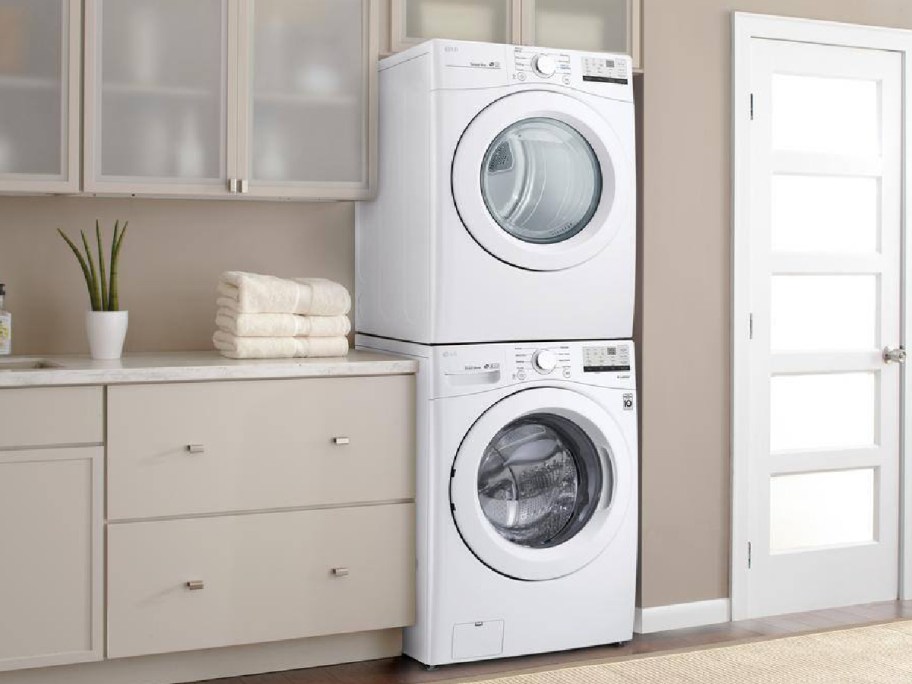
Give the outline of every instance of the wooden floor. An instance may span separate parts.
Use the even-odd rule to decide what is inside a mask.
[[[635,636],[633,641],[624,647],[599,647],[559,653],[439,667],[432,671],[406,657],[387,659],[276,673],[212,680],[212,684],[415,684],[429,682],[442,682],[469,677],[504,675],[520,669],[570,665],[578,662],[642,654],[654,654],[680,649],[697,648],[745,640],[769,638],[837,628],[860,626],[898,619],[912,619],[912,602],[894,601],[723,624],[718,625]]]

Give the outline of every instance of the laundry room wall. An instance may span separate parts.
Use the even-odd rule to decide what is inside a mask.
[[[897,0],[644,0],[643,154],[642,283],[638,325],[641,358],[642,468],[642,521],[640,606],[649,607],[729,597],[731,285],[731,11],[746,11],[912,29],[912,1]]]
[[[92,230],[97,217],[110,234],[115,219],[129,219],[130,225],[123,249],[121,271],[121,303],[130,310],[130,327],[126,343],[127,351],[212,350],[217,279],[222,270],[247,270],[284,276],[307,275],[328,277],[354,289],[354,210],[351,202],[242,202],[218,200],[103,199],[78,197],[0,197],[0,281],[7,284],[7,304],[14,316],[13,344],[15,354],[52,354],[87,353],[83,314],[88,305],[84,282],[76,260],[56,232],[58,226],[77,238],[79,229]]]

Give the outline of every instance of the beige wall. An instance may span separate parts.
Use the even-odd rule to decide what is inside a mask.
[[[349,203],[280,203],[182,200],[114,199],[47,197],[32,198],[0,197],[0,282],[7,283],[7,303],[14,316],[14,354],[86,353],[83,314],[88,305],[84,281],[74,257],[55,231],[59,226],[75,237],[80,228],[93,229],[97,217],[110,234],[115,218],[130,219],[130,228],[123,247],[121,271],[121,306],[131,311],[127,350],[152,351],[210,349],[215,309],[215,288],[219,272],[232,269],[264,272],[284,276],[306,275],[330,277],[352,289],[354,276],[353,204]]]
[[[737,10],[898,27],[912,28],[912,3],[908,0],[644,0],[644,151],[641,355],[642,465],[642,530],[640,604],[646,607],[727,597],[729,568],[730,436],[730,142],[730,12]]]

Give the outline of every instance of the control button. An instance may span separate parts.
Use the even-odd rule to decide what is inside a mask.
[[[558,357],[551,351],[546,349],[535,351],[532,361],[534,369],[542,374],[549,374],[556,368],[558,361]]]
[[[526,79],[526,74],[521,72],[516,75],[517,80],[521,81],[525,81]]]
[[[570,77],[567,75],[562,76],[562,81],[564,85],[570,85],[571,81]]]
[[[537,74],[545,78],[550,78],[556,72],[557,64],[553,58],[545,54],[538,54],[533,59],[533,68]]]
[[[570,379],[571,375],[571,370],[568,368],[564,368],[563,373],[564,378]]]
[[[523,381],[526,379],[526,375],[524,371],[520,371],[517,375],[518,380]]]

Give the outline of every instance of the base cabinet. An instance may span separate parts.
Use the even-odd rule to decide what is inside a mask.
[[[113,524],[108,527],[108,656],[113,658],[382,629],[412,624],[414,612],[414,504],[395,504]]]
[[[0,671],[98,660],[102,658],[103,573],[102,524],[103,449],[99,447],[0,451],[0,624]]]

